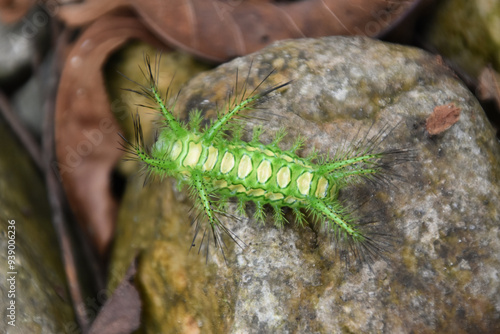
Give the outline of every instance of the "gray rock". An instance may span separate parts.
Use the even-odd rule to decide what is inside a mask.
[[[168,179],[142,187],[142,177],[133,177],[126,192],[120,214],[113,256],[110,287],[115,286],[137,252],[140,260],[137,279],[144,303],[144,332],[259,333],[263,332],[298,333],[383,332],[494,332],[500,330],[500,258],[499,211],[500,147],[481,108],[471,93],[438,59],[420,50],[356,37],[329,37],[325,38],[282,41],[249,56],[237,59],[196,77],[183,90],[175,108],[184,116],[192,107],[201,107],[207,117],[214,116],[215,101],[224,101],[226,92],[234,85],[236,69],[243,76],[253,62],[248,81],[255,86],[273,67],[278,71],[266,82],[269,86],[292,79],[292,84],[266,98],[250,123],[264,123],[266,131],[260,140],[268,144],[279,127],[283,126],[289,131],[281,147],[288,148],[299,133],[307,138],[305,155],[314,147],[323,153],[333,153],[358,133],[376,135],[384,125],[392,128],[380,148],[411,148],[416,156],[414,161],[397,166],[395,170],[404,180],[394,180],[394,186],[364,185],[343,194],[343,199],[355,207],[363,194],[371,194],[371,200],[359,209],[360,214],[381,222],[373,228],[392,234],[392,245],[385,259],[378,258],[370,267],[367,263],[346,265],[339,257],[329,235],[313,224],[302,228],[291,223],[280,229],[274,226],[270,216],[265,224],[258,225],[251,219],[222,219],[248,246],[244,250],[228,241],[227,266],[216,252],[211,254],[207,263],[196,247],[189,253],[192,237],[189,212],[192,205],[186,191],[175,191],[175,181]],[[432,137],[425,131],[425,121],[435,107],[450,103],[462,109],[460,120],[445,132]],[[229,212],[234,213],[236,208],[230,205]]]

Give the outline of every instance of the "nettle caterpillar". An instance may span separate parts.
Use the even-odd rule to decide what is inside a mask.
[[[285,150],[278,145],[287,132],[283,130],[278,131],[273,141],[266,145],[258,140],[263,127],[254,126],[252,138],[249,142],[241,140],[244,122],[253,115],[249,112],[266,96],[276,91],[286,89],[292,82],[286,82],[266,89],[262,89],[271,71],[252,92],[247,92],[248,76],[240,95],[237,91],[228,100],[226,113],[219,111],[216,119],[200,131],[203,118],[199,110],[191,111],[187,124],[173,115],[173,104],[168,104],[168,94],[162,95],[157,85],[158,63],[153,66],[147,56],[144,75],[147,81],[145,85],[136,83],[140,88],[129,90],[146,97],[153,103],[150,107],[163,115],[160,131],[153,145],[145,146],[139,115],[134,116],[135,144],[122,137],[126,143],[124,150],[134,159],[140,161],[147,176],[173,177],[189,188],[197,213],[194,218],[195,230],[192,246],[200,231],[203,231],[202,241],[213,242],[225,258],[222,234],[226,234],[241,247],[244,243],[220,221],[219,214],[237,218],[227,213],[225,209],[228,200],[237,199],[239,215],[245,216],[246,202],[253,202],[255,206],[254,220],[262,222],[271,207],[275,226],[282,227],[287,221],[282,210],[287,207],[293,211],[297,223],[302,226],[307,224],[306,214],[330,232],[341,247],[345,247],[359,260],[371,262],[385,250],[387,242],[378,238],[383,233],[364,233],[363,226],[353,217],[352,213],[339,199],[339,191],[362,181],[384,181],[386,174],[395,164],[408,160],[408,149],[378,150],[378,146],[390,132],[387,126],[372,138],[365,137],[331,157],[314,153],[304,158],[298,155],[305,142],[304,138],[298,137],[291,149]]]

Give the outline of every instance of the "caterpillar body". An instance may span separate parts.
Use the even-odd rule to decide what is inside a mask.
[[[271,144],[265,145],[258,140],[263,128],[254,127],[252,139],[248,142],[241,139],[243,113],[253,108],[263,97],[288,86],[291,81],[259,91],[268,76],[250,93],[246,93],[246,85],[242,90],[241,98],[230,101],[227,112],[222,113],[203,130],[199,130],[202,119],[200,111],[192,110],[188,124],[177,119],[172,112],[173,107],[167,103],[168,96],[163,96],[157,85],[158,70],[152,67],[150,60],[146,56],[146,85],[140,85],[140,90],[130,90],[145,96],[153,102],[151,108],[160,112],[163,117],[163,126],[154,144],[148,148],[144,143],[142,128],[138,114],[134,117],[135,143],[131,143],[121,136],[127,143],[124,150],[131,154],[133,159],[141,161],[146,172],[152,176],[171,176],[188,186],[198,212],[193,246],[199,231],[203,230],[203,241],[209,231],[216,246],[224,256],[222,233],[226,233],[237,243],[241,245],[241,240],[220,222],[219,215],[226,215],[225,206],[228,200],[233,198],[237,200],[239,214],[245,215],[246,202],[255,202],[254,220],[261,221],[265,219],[265,206],[272,207],[275,225],[281,227],[287,222],[283,212],[284,206],[293,210],[297,223],[303,225],[307,223],[304,212],[308,213],[328,231],[332,232],[337,241],[345,241],[356,257],[365,260],[371,260],[384,250],[384,242],[362,231],[362,227],[339,200],[339,190],[360,181],[383,179],[383,172],[397,162],[405,159],[406,149],[397,149],[378,152],[377,148],[387,130],[383,130],[378,135],[363,140],[331,158],[314,154],[304,158],[297,154],[305,142],[304,138],[298,137],[290,150],[284,150],[277,146],[286,133],[280,130]]]

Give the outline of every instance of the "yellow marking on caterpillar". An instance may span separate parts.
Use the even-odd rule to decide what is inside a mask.
[[[219,188],[226,188],[227,186],[227,182],[224,180],[216,180],[213,182],[213,186],[218,189]]]
[[[230,172],[234,167],[235,163],[235,159],[233,154],[229,152],[226,152],[223,157],[220,168],[220,172],[224,174],[226,174]]]
[[[287,155],[282,155],[281,158],[282,158],[288,162],[293,162],[294,160],[294,159]]]
[[[280,200],[284,198],[284,195],[280,193],[267,193],[264,197],[272,201]]]
[[[287,187],[291,180],[291,173],[290,168],[289,168],[285,166],[281,168],[280,168],[278,172],[277,173],[277,183],[280,188],[284,188]]]
[[[272,150],[267,149],[262,152],[268,156],[273,157],[275,156],[274,152],[270,151]]]
[[[170,155],[172,159],[172,160],[176,160],[181,152],[183,146],[181,141],[179,140],[177,140],[174,144],[171,151]]]
[[[188,153],[183,162],[183,166],[186,167],[194,167],[198,162],[202,151],[202,147],[201,143],[198,143],[190,142],[188,146]]]
[[[247,154],[243,155],[240,161],[238,169],[238,176],[241,180],[245,178],[250,174],[253,169],[252,162],[251,158]]]
[[[326,197],[327,193],[327,189],[328,185],[329,184],[327,179],[323,177],[319,177],[321,178],[318,180],[317,188],[315,194],[316,197],[318,198],[322,198]]]
[[[245,187],[244,186],[240,184],[235,184],[237,185],[231,185],[227,188],[231,191],[234,191],[238,193],[245,193],[247,191]]]
[[[217,162],[218,156],[218,149],[217,149],[212,146],[211,145],[208,149],[208,155],[206,160],[203,166],[203,170],[206,171],[211,171],[214,167]]]
[[[297,200],[298,199],[292,196],[289,196],[285,198],[284,201],[285,203],[290,204],[295,203]]]
[[[271,163],[267,160],[263,160],[260,164],[257,169],[257,178],[259,183],[266,183],[271,176],[272,172]]]
[[[265,190],[261,189],[251,189],[246,192],[248,196],[256,196],[254,197],[263,196],[265,194]]]
[[[296,182],[299,191],[302,195],[307,196],[309,193],[312,177],[312,173],[308,172],[306,172],[299,176],[299,177]]]

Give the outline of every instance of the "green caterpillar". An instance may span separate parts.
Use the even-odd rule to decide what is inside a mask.
[[[233,98],[226,113],[220,115],[201,132],[199,128],[202,120],[200,111],[192,111],[188,125],[178,120],[157,87],[156,81],[158,74],[151,66],[150,60],[146,56],[146,73],[147,85],[140,85],[140,90],[131,90],[145,96],[153,102],[152,108],[163,114],[163,127],[152,147],[145,147],[139,115],[134,116],[135,144],[131,144],[122,136],[127,143],[126,151],[142,162],[147,173],[154,176],[171,176],[189,186],[196,207],[202,215],[198,215],[193,245],[199,231],[204,227],[203,241],[209,231],[216,247],[223,251],[221,232],[227,233],[235,242],[240,243],[239,238],[222,224],[217,215],[226,214],[224,208],[229,198],[237,198],[239,214],[245,215],[246,202],[255,202],[255,219],[262,222],[265,218],[265,204],[273,208],[275,225],[282,227],[286,221],[282,209],[287,206],[292,209],[299,225],[306,224],[304,211],[310,214],[340,241],[346,241],[356,257],[370,260],[383,250],[384,243],[361,231],[361,227],[338,199],[340,189],[363,180],[374,181],[383,177],[381,173],[403,158],[406,150],[390,150],[377,153],[376,148],[387,132],[387,128],[373,138],[361,140],[358,144],[330,159],[316,154],[303,158],[296,154],[306,141],[298,137],[291,149],[283,150],[278,145],[286,131],[279,131],[272,143],[267,145],[259,142],[261,127],[254,127],[252,140],[248,142],[241,140],[242,127],[241,114],[251,109],[265,96],[280,89],[285,89],[291,82],[284,83],[259,92],[260,88],[270,74],[250,93],[246,95],[246,84],[242,91],[241,99]]]

